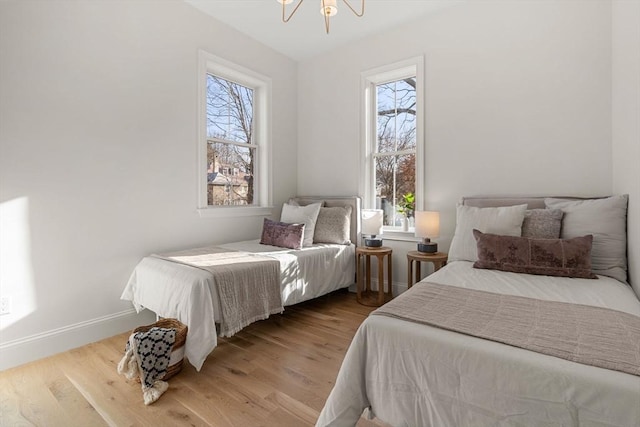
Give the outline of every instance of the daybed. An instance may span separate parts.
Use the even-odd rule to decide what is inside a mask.
[[[230,336],[253,321],[264,319],[272,314],[282,312],[284,307],[314,298],[353,284],[355,276],[355,244],[358,240],[360,204],[359,197],[300,197],[290,200],[283,208],[282,223],[270,223],[275,227],[298,227],[285,224],[286,220],[302,215],[300,223],[305,223],[303,238],[307,244],[298,249],[276,246],[273,237],[267,231],[267,219],[261,240],[238,242],[145,257],[135,268],[121,298],[132,302],[138,312],[146,307],[160,317],[176,318],[189,327],[184,356],[199,371],[208,354],[217,346],[217,336]],[[317,203],[321,203],[309,228],[308,212],[313,212]],[[229,319],[237,316],[243,317],[231,325]],[[338,243],[313,243],[314,239],[321,242],[334,241]],[[229,294],[222,289],[230,289],[236,293]]]
[[[456,233],[450,250],[451,262],[369,316],[358,330],[345,357],[333,389],[317,422],[317,426],[354,426],[362,413],[395,426],[474,426],[640,426],[640,301],[625,280],[626,242],[619,239],[626,231],[626,197],[571,201],[546,199],[546,206],[563,210],[561,238],[566,242],[574,233],[583,234],[585,226],[593,227],[592,267],[597,279],[552,276],[474,267],[474,260],[464,260],[468,242],[473,228],[485,233],[519,235],[521,231],[497,222],[514,220],[507,215],[487,217],[479,207],[511,206],[525,203],[528,216],[532,208],[545,208],[545,198],[465,198],[458,208]],[[566,358],[559,357],[554,346],[532,350],[519,346],[482,338],[498,332],[520,331],[512,340],[533,340],[568,335],[557,347],[578,349],[575,355],[567,351]],[[607,361],[592,353],[593,341],[611,355]],[[471,247],[480,263],[491,258],[490,251]],[[486,312],[473,300],[486,298],[488,306],[494,304],[495,312]],[[413,310],[423,316],[407,320],[396,313]],[[597,317],[585,319],[566,315],[583,310]],[[597,320],[601,314],[624,320],[624,324]],[[519,270],[505,262],[504,269]],[[516,306],[509,306],[511,298],[516,298]],[[444,315],[444,321],[430,317]],[[592,324],[585,329],[578,322]],[[429,293],[433,299],[422,299]],[[488,209],[495,214],[499,208]]]

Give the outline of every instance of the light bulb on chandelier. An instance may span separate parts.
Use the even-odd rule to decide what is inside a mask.
[[[320,14],[324,16],[326,34],[329,34],[330,28],[330,17],[334,16],[338,13],[337,0],[320,0],[321,5]],[[287,17],[286,10],[286,6],[292,3],[295,0],[275,0],[282,4],[282,21],[286,23],[291,19],[304,0],[299,0],[291,12]],[[360,13],[356,11],[347,0],[342,0],[357,17],[362,17],[364,13],[364,0],[361,0],[361,8]]]

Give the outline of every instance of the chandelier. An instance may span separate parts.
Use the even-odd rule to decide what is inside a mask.
[[[337,4],[337,0],[320,0],[321,5],[320,14],[324,17],[326,33],[329,34],[330,26],[330,17],[334,16],[338,13]],[[298,0],[298,2],[288,16],[286,16],[286,5],[290,4],[295,0],[275,0],[282,4],[282,20],[285,24],[291,19],[304,0]],[[347,0],[342,0],[355,15],[359,17],[362,17],[364,13],[364,0],[361,0],[361,8],[360,13],[356,11]]]

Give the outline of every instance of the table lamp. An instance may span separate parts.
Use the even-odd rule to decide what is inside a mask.
[[[381,235],[383,230],[383,211],[376,209],[362,209],[362,234],[370,237],[364,239],[365,245],[367,247],[382,247],[382,238],[376,236]]]
[[[428,253],[437,253],[437,243],[431,242],[431,238],[439,237],[439,225],[440,221],[439,216],[439,212],[429,211],[415,211],[415,236],[422,238],[422,242],[418,243],[417,248],[419,252]]]

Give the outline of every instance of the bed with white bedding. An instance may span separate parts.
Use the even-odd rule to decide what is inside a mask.
[[[185,349],[185,355],[193,366],[199,371],[208,354],[217,346],[217,337],[220,333],[222,307],[218,283],[211,271],[164,257],[149,256],[142,259],[135,268],[121,298],[132,302],[138,312],[146,308],[163,317],[176,318],[188,326],[188,333]],[[197,253],[228,251],[232,254],[243,254],[276,260],[279,267],[279,289],[282,306],[290,306],[354,284],[355,272],[355,245],[347,240],[357,242],[359,227],[359,197],[335,198],[298,198],[296,202],[302,205],[321,200],[324,207],[335,208],[348,206],[351,213],[347,226],[348,238],[341,244],[333,243],[314,243],[310,246],[294,249],[262,244],[257,240],[230,243],[202,249]],[[260,318],[268,318],[268,313]]]
[[[437,327],[382,315],[368,316],[357,332],[343,362],[334,387],[317,422],[317,426],[353,426],[364,412],[394,426],[614,426],[640,427],[640,376],[581,363]],[[617,279],[599,274],[597,279],[559,277],[474,268],[473,262],[460,260],[452,262],[413,287],[400,297],[410,298],[429,283],[490,292],[496,294],[604,308],[640,317],[640,301],[630,286]],[[640,353],[640,335],[635,335],[630,343],[636,362]],[[489,200],[481,206],[496,206],[496,200]],[[626,339],[621,332],[620,340]]]

